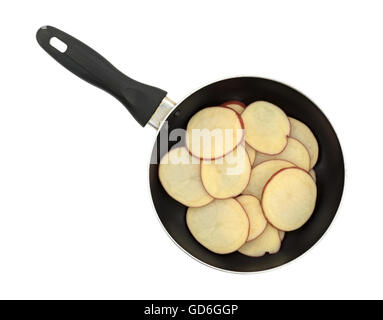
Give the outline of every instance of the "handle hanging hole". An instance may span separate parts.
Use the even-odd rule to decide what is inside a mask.
[[[55,37],[52,37],[50,40],[50,45],[62,53],[66,53],[64,52],[66,51],[68,46],[64,42],[59,39]]]

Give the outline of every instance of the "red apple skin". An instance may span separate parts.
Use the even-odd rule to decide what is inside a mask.
[[[209,158],[205,158],[196,156],[192,154],[192,153],[186,145],[185,146],[188,151],[190,155],[197,159],[204,160],[214,160],[219,159],[230,153],[236,149],[238,145],[242,143],[244,140],[245,135],[244,132],[243,132],[241,139],[237,145],[232,149],[225,154],[219,157]],[[232,109],[228,107],[222,106],[217,106],[220,107],[225,108],[230,110],[236,114],[240,122],[241,127],[243,131],[246,130],[245,129],[243,120],[241,116],[236,112]]]
[[[262,195],[260,203],[261,203],[262,210],[264,213],[262,201],[263,197],[264,190],[265,190],[268,184],[273,178],[275,176],[279,173],[285,170],[292,169],[298,169],[304,172],[310,176],[312,178],[309,173],[305,170],[301,168],[297,167],[291,167],[287,168],[284,168],[278,171],[272,175],[265,185],[262,192]],[[269,220],[265,214],[264,215],[269,224],[275,228],[275,229],[286,232],[291,232],[289,231],[282,230],[274,226]]]
[[[239,105],[244,109],[246,108],[246,105],[240,101],[236,100],[230,100],[228,101],[227,101],[221,104],[221,106],[226,106],[230,104],[234,104]]]
[[[223,198],[218,198],[211,195],[207,190],[203,182],[201,171],[202,171],[202,166],[200,166],[200,174],[202,185],[206,192],[209,196],[215,199],[221,200],[230,199],[228,198],[233,198],[237,197],[242,194],[242,193],[247,187],[250,181],[251,175],[250,173],[248,181],[245,187],[241,192],[234,196]],[[252,168],[251,166],[250,159],[247,152],[246,152],[249,164],[250,164],[250,168]],[[233,150],[234,151],[236,148],[233,149]],[[216,159],[221,159],[219,158],[218,158]],[[211,160],[216,160],[214,159],[213,159]],[[240,202],[238,201],[237,201],[238,203]],[[241,206],[243,207],[242,204]]]

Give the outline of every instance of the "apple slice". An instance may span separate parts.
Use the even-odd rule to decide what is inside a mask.
[[[285,236],[285,232],[280,230],[278,231],[281,242],[282,242]]]
[[[290,131],[290,123],[285,113],[278,107],[268,102],[262,101],[257,101],[249,105],[248,105],[241,115],[246,130],[245,139],[247,143],[257,151],[269,154],[276,154],[282,152],[287,143],[287,137]]]
[[[310,169],[314,167],[317,161],[319,153],[319,149],[317,140],[312,132],[309,127],[302,122],[296,119],[289,117],[289,119],[291,126],[290,136],[300,141],[307,149],[311,160],[310,165]]]
[[[313,177],[314,182],[317,182],[317,176],[314,169],[311,169],[309,172],[309,173],[311,177],[312,179]]]
[[[243,254],[248,256],[255,257],[260,257],[268,253],[273,254],[279,251],[281,245],[281,241],[279,235],[279,231],[269,224],[267,224],[266,228],[260,236],[255,239],[244,244],[238,251]]]
[[[227,107],[234,110],[235,111],[239,114],[241,114],[244,110],[246,106],[241,102],[236,100],[230,100],[232,101],[228,101],[222,104],[222,106]]]
[[[251,146],[246,143],[245,142],[245,147],[248,154],[250,161],[252,167],[254,163],[256,158],[256,150],[251,147]]]
[[[173,198],[186,206],[195,207],[203,206],[214,200],[206,191],[203,186],[200,176],[200,167],[199,160],[191,156],[185,147],[181,147],[173,149],[163,156],[160,162],[158,174],[160,182],[168,194]]]
[[[241,118],[238,113],[231,109],[230,108],[218,106],[219,107],[209,107],[201,110],[192,116],[188,123],[186,133],[186,146],[192,155],[201,159],[217,159],[234,150],[241,142],[244,136],[244,126]]]
[[[251,170],[251,164],[247,152],[243,146],[239,145],[234,151],[221,158],[213,160],[201,160],[201,177],[202,183],[206,191],[213,197],[217,199],[224,199],[237,196],[245,189],[249,182]]]
[[[222,200],[215,200],[206,206],[198,208],[188,208],[186,216],[186,223],[191,233],[198,242],[210,251],[220,254],[227,254],[237,250],[247,241],[249,230],[249,219],[243,207],[234,198]]]
[[[271,155],[260,153],[258,153],[254,164],[256,167],[256,165],[265,161],[274,159],[285,160],[290,162],[303,169],[307,171],[310,169],[310,157],[308,151],[302,143],[295,139],[289,137],[288,142],[284,150],[280,153],[275,155]]]
[[[316,174],[314,169],[311,169],[309,172],[309,173],[313,179],[315,183],[316,181]]]
[[[261,163],[256,166],[252,169],[249,183],[246,188],[243,192],[243,194],[248,194],[252,195],[256,197],[260,200],[262,196],[263,189],[269,179],[278,171],[282,169],[296,166],[290,162],[283,160],[268,160]]]
[[[265,229],[267,225],[267,221],[264,217],[260,202],[256,197],[249,195],[241,195],[235,199],[241,204],[248,216],[250,224],[250,229],[247,241],[250,241],[258,237]]]
[[[315,208],[317,192],[316,184],[307,172],[299,168],[286,168],[279,171],[270,179],[264,188],[261,203],[266,219],[276,228],[283,231],[292,231],[297,229],[304,225],[311,216]]]

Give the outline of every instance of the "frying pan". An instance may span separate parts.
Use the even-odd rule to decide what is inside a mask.
[[[152,199],[159,218],[170,237],[186,252],[204,264],[223,270],[237,272],[253,272],[265,270],[280,266],[295,259],[313,246],[323,235],[333,220],[341,200],[344,184],[344,163],[341,147],[335,132],[329,121],[319,108],[303,94],[282,83],[267,79],[255,77],[237,77],[214,82],[194,92],[176,105],[166,96],[166,91],[140,83],[124,75],[96,52],[75,38],[53,27],[46,26],[39,29],[36,36],[40,46],[58,62],[70,71],[86,81],[108,92],[116,98],[126,107],[141,126],[149,124],[159,131],[153,148],[149,173],[149,180]],[[302,121],[311,128],[318,141],[320,153],[315,169],[317,177],[317,200],[315,210],[309,221],[300,229],[287,233],[280,250],[277,254],[254,258],[245,256],[237,252],[226,255],[215,254],[204,248],[193,238],[186,225],[185,216],[187,208],[167,195],[158,178],[158,164],[161,158],[177,141],[170,141],[169,134],[174,129],[185,128],[190,117],[204,107],[218,105],[228,100],[239,100],[246,104],[259,100],[268,101],[279,106],[290,116]],[[66,50],[60,51],[50,44],[53,37],[66,44]],[[160,142],[160,136],[166,136],[166,145]]]

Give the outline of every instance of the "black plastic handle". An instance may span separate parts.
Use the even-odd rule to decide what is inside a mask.
[[[161,89],[143,84],[128,77],[117,69],[98,53],[80,41],[58,29],[50,26],[46,26],[39,29],[36,35],[37,40],[42,48],[64,67],[84,80],[108,92],[120,101],[130,112],[140,125],[145,126],[167,93]],[[66,49],[63,53],[50,44],[51,38],[56,38],[66,44]]]

